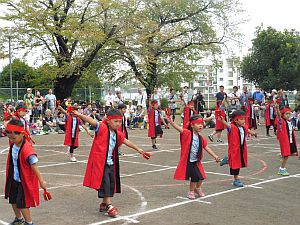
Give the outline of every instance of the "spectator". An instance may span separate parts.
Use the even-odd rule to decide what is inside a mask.
[[[171,110],[171,113],[173,121],[175,121],[176,109],[176,100],[177,100],[176,98],[175,91],[174,89],[170,89],[170,93],[168,97],[168,105]]]
[[[34,122],[36,122],[37,118],[39,118],[43,113],[43,105],[44,99],[41,95],[39,91],[36,91],[36,96],[34,98],[34,103],[33,112],[34,118]]]
[[[104,99],[105,111],[106,114],[107,112],[113,105],[115,100],[115,96],[113,94],[111,89],[109,89],[107,94]]]
[[[90,116],[92,114],[93,108],[92,110],[92,105],[93,104],[89,103],[88,102],[87,107],[85,107],[84,111],[83,109],[83,114],[87,116]]]
[[[205,127],[208,128],[215,128],[215,115],[211,112],[212,111],[208,109],[206,112],[205,121],[208,121],[206,122],[205,123]]]
[[[257,100],[259,105],[261,106],[264,102],[264,97],[265,97],[263,92],[262,91],[259,87],[256,87],[256,91],[253,93],[253,97],[254,101]]]
[[[120,104],[125,104],[125,100],[123,98],[121,94],[121,91],[117,91],[116,94],[116,96],[114,102],[116,107]]]
[[[279,101],[279,105],[280,109],[284,108],[288,108],[289,106],[289,104],[288,99],[286,94],[285,94],[283,89],[280,89],[278,92],[277,99],[281,99],[277,101]]]
[[[92,109],[92,113],[88,116],[95,120],[100,122],[101,121],[103,120],[101,119],[99,114],[97,114],[97,110],[98,109],[94,108]],[[91,130],[95,130],[95,127],[90,124],[89,125],[89,129]]]
[[[204,97],[199,89],[198,89],[196,94],[193,97],[194,104],[195,110],[196,110],[198,114],[202,114],[203,117],[203,115],[205,104]]]
[[[236,86],[233,87],[233,92],[229,94],[229,111],[231,112],[235,110],[239,110],[240,108],[240,97],[241,97],[239,92],[238,91],[238,87]]]
[[[129,100],[127,108],[128,122],[128,127],[131,129],[133,126],[133,119],[135,115],[136,110],[136,106],[132,104],[132,100]]]
[[[26,101],[24,100],[28,99],[28,94],[29,96],[29,98],[31,102],[31,105],[34,105],[34,99],[35,95],[32,93],[32,89],[31,88],[27,88],[27,92],[26,93],[23,97],[23,101]]]
[[[45,117],[43,119],[43,130],[45,131],[49,131],[53,132],[55,131],[56,123],[53,119],[52,114],[50,109],[47,109],[45,112]]]
[[[153,94],[151,96],[151,100],[156,100],[158,102],[158,106],[161,106],[161,102],[162,98],[161,99],[161,94],[158,93],[158,89],[156,88],[154,88]]]
[[[144,113],[145,113],[143,108],[142,105],[137,105],[137,109],[135,115],[135,117],[133,119],[133,123],[135,128],[139,127],[139,123],[143,123],[144,119]]]
[[[245,111],[245,107],[244,107],[248,98],[252,98],[252,93],[249,91],[248,90],[247,86],[244,86],[243,89],[243,93],[241,95],[241,99],[240,101],[241,105],[241,109]]]
[[[46,108],[51,110],[51,115],[54,115],[56,107],[56,97],[53,93],[52,89],[50,89],[49,88],[48,93],[45,97],[45,101],[47,102]]]
[[[24,103],[26,107],[27,111],[27,112],[26,116],[30,118],[26,119],[31,123],[32,123],[33,115],[32,108],[33,110],[33,101],[31,100],[31,96],[30,94],[26,94],[26,97]]]
[[[137,94],[136,99],[137,105],[141,105],[143,109],[146,109],[146,102],[147,98],[146,94],[143,93],[141,88],[138,88],[138,96]]]
[[[56,119],[56,129],[59,134],[64,133],[65,133],[65,114],[60,111],[58,111]]]
[[[215,98],[216,96],[216,106],[220,107],[218,106],[222,105],[224,99],[224,97],[226,101],[227,95],[224,91],[224,87],[222,84],[220,87],[219,85],[219,89],[220,91],[216,94]]]

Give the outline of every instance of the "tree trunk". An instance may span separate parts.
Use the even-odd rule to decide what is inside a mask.
[[[55,94],[57,99],[62,101],[67,98],[71,96],[73,89],[76,83],[80,78],[80,76],[78,75],[73,75],[69,77],[67,77],[57,78],[54,84],[54,88]]]

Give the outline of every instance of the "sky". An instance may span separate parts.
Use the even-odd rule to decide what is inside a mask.
[[[263,25],[264,28],[271,26],[276,29],[281,31],[285,29],[294,29],[300,32],[300,15],[299,11],[300,7],[300,0],[239,0],[244,10],[245,18],[249,20],[241,26],[240,24],[240,32],[244,34],[244,45],[243,51],[238,51],[241,56],[247,53],[247,51],[251,46],[251,41],[254,37],[255,28],[258,26]],[[0,69],[5,65],[7,65],[9,61],[8,59],[0,61]],[[0,27],[5,24],[0,20]],[[32,62],[28,61],[29,64],[33,64],[33,59]]]

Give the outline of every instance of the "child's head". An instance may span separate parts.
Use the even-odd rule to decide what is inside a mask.
[[[24,126],[22,122],[23,121],[13,119],[11,120],[10,120],[6,127],[6,133],[10,141],[15,144],[20,145],[22,143],[24,134]]]
[[[157,110],[158,108],[158,101],[157,100],[153,100],[151,103],[153,109]]]
[[[204,121],[202,117],[200,115],[196,114],[190,117],[190,127],[193,131],[198,132],[202,129],[203,129],[204,125]]]
[[[281,115],[283,119],[288,120],[290,120],[291,113],[291,109],[289,108],[285,108],[281,110],[280,111]]]
[[[118,108],[120,112],[122,112],[123,115],[126,111],[127,106],[124,104],[122,103],[118,105]]]
[[[121,126],[122,122],[122,117],[123,117],[122,113],[118,110],[114,108],[111,108],[107,113],[107,123],[110,129],[115,130],[116,130]]]
[[[142,105],[138,104],[140,105],[137,105],[137,110],[141,110],[142,109]]]
[[[48,108],[45,112],[45,116],[47,117],[51,117],[51,110],[49,109]]]
[[[97,114],[97,109],[95,108],[92,109],[92,114],[95,115]]]
[[[235,111],[231,114],[233,122],[238,126],[242,126],[244,125],[246,120],[245,117],[245,112],[241,110],[237,110]]]
[[[258,104],[258,100],[256,99],[255,98],[254,104]]]
[[[16,111],[17,115],[20,117],[24,117],[26,115],[27,111],[26,106],[23,104],[19,104],[18,106],[17,104]]]

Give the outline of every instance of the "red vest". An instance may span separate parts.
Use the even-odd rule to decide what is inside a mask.
[[[101,185],[108,154],[109,146],[110,131],[108,125],[104,122],[99,123],[99,128],[95,135],[89,156],[85,174],[83,185],[84,186],[97,190],[99,190]],[[121,145],[125,139],[124,135],[120,132],[116,130],[117,144],[113,152],[113,157],[115,176],[115,192],[120,193],[121,191],[119,165],[118,149]]]
[[[79,125],[81,121],[78,117],[76,118],[77,120],[75,135],[75,140],[73,145],[72,143],[72,133],[73,121],[73,117],[69,114],[68,114],[66,122],[66,129],[65,134],[64,145],[69,146],[74,145],[75,146],[79,146],[79,137],[78,139],[79,131]]]
[[[248,166],[248,162],[247,147],[246,138],[248,134],[248,129],[247,125],[243,125],[244,132],[244,136],[243,147],[241,144],[241,138],[239,129],[232,121],[230,132],[228,132],[228,155],[229,165],[231,169],[237,169],[241,168],[246,167]]]
[[[268,103],[268,105],[266,105],[265,118],[265,125],[267,126],[271,126],[271,124],[270,120],[272,119],[273,121],[273,118],[270,118],[270,106],[271,108],[272,106],[271,107]],[[273,107],[273,112],[274,113],[275,112]]]
[[[288,128],[287,121],[284,119],[282,118],[277,121],[277,139],[279,140],[280,146],[281,154],[283,157],[292,155],[291,154],[290,145]],[[297,148],[296,137],[293,129],[292,132],[292,138],[293,142],[295,145],[297,150],[297,154],[295,155],[298,155],[298,150]]]
[[[126,126],[126,118],[123,114],[122,123],[119,129],[118,130],[123,133],[126,139],[128,139],[128,132]]]
[[[36,155],[35,151],[32,146],[30,142],[29,142],[24,138],[23,142],[20,148],[18,159],[19,172],[23,189],[24,189],[25,203],[25,207],[35,207],[40,204],[39,193],[39,188],[38,179],[27,160],[30,155]],[[6,169],[6,174],[5,195],[6,200],[9,196],[13,179],[14,172],[14,168],[12,158],[12,149],[13,145],[11,145],[10,150],[8,154]]]
[[[184,109],[184,115],[183,128],[188,129],[190,121],[190,118],[191,116],[196,114],[197,113],[196,110],[192,109],[187,106]]]
[[[174,179],[179,180],[186,180],[188,179],[187,174],[187,166],[189,161],[190,151],[191,151],[193,134],[192,131],[191,131],[187,129],[183,129],[183,133],[180,134],[181,145],[180,160],[175,171],[174,175]],[[200,135],[199,134],[200,145],[202,145],[202,147],[200,150],[200,157],[198,163],[197,161],[197,165],[202,176],[205,180],[206,177],[201,161],[203,157],[203,153],[204,149],[207,145],[207,141]]]
[[[219,120],[218,119],[216,116],[215,120],[216,118],[216,123],[215,130],[222,130],[226,129],[226,126]],[[222,109],[221,111],[221,115],[226,121],[226,114],[224,109]]]
[[[158,111],[153,109],[154,108],[149,108],[148,111],[148,122],[149,126],[148,133],[148,137],[156,137],[155,130],[155,111]],[[160,127],[161,125],[161,123],[160,114],[158,114],[158,123]]]

